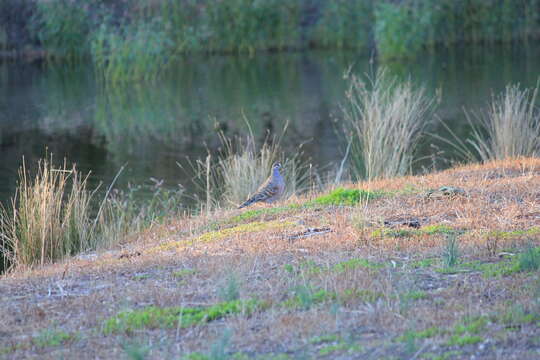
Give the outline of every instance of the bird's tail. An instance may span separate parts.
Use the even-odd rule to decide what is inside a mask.
[[[250,205],[253,203],[253,199],[249,199],[246,201],[237,208],[240,209]]]

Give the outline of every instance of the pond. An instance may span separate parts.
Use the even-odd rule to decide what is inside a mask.
[[[281,136],[286,123],[288,128],[282,136],[281,145],[286,152],[294,152],[302,144],[305,157],[320,168],[330,169],[343,158],[345,141],[340,134],[341,105],[347,85],[343,75],[349,67],[357,74],[373,73],[377,65],[370,57],[347,51],[319,51],[273,54],[259,54],[252,57],[220,56],[190,56],[179,60],[170,72],[154,83],[135,83],[124,86],[105,86],[96,81],[91,63],[75,65],[0,63],[0,201],[6,203],[14,193],[18,170],[24,157],[27,164],[33,164],[48,152],[59,162],[65,157],[84,172],[91,171],[91,187],[100,183],[109,184],[122,166],[126,166],[118,181],[119,188],[134,184],[152,184],[151,178],[161,180],[168,186],[185,185],[190,192],[190,166],[179,167],[177,163],[186,164],[186,159],[205,158],[208,151],[215,152],[220,145],[218,131],[222,130],[227,136],[246,135],[250,126],[256,138],[262,141],[268,133]],[[442,93],[437,116],[444,121],[461,137],[467,137],[468,130],[463,110],[481,110],[493,94],[502,91],[507,83],[520,83],[525,86],[534,86],[540,74],[540,45],[524,47],[463,48],[426,54],[412,61],[387,64],[390,72],[402,78],[410,77],[415,83],[425,86],[429,94]],[[434,155],[431,161],[418,164],[416,171],[421,171],[423,166],[445,167],[448,163],[443,159],[454,157],[450,149],[430,147],[429,142],[424,145],[423,155]],[[443,127],[434,125],[431,132],[443,132]]]

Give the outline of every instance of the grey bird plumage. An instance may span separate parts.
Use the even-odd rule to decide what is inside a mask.
[[[239,209],[250,205],[256,202],[272,203],[280,199],[284,192],[285,188],[285,181],[283,177],[280,173],[281,163],[277,162],[272,167],[272,172],[270,176],[259,188],[256,193],[249,198],[249,199],[239,206]]]

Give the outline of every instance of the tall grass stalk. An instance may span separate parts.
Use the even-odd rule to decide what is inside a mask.
[[[22,265],[33,266],[53,262],[62,258],[92,247],[91,221],[89,217],[90,211],[90,202],[93,194],[87,191],[86,187],[88,175],[83,176],[77,172],[75,166],[69,169],[64,161],[63,167],[55,168],[49,159],[39,161],[37,173],[34,178],[30,180],[24,161],[19,173],[20,179],[15,196],[12,200],[12,213],[2,209],[1,219],[2,249],[3,255],[7,263],[16,266]]]
[[[150,188],[140,185],[129,185],[126,190],[113,189],[104,199],[101,204],[99,213],[96,219],[96,232],[93,234],[96,239],[96,243],[95,247],[106,247],[121,243],[131,235],[137,232],[142,231],[154,225],[169,216],[173,216],[179,213],[182,209],[181,205],[183,200],[184,189],[180,187],[176,189],[167,189],[162,186],[162,181],[153,179],[154,183]],[[151,193],[150,197],[143,198],[141,193],[147,193]]]
[[[477,152],[482,161],[511,158],[522,156],[540,156],[540,113],[534,108],[538,92],[538,85],[533,89],[520,89],[519,85],[508,85],[504,93],[497,97],[494,97],[486,114],[475,116],[479,121],[480,126],[474,126],[471,117],[467,115],[468,120],[473,127],[472,138],[469,142]]]
[[[286,185],[284,199],[296,194],[302,193],[309,190],[313,173],[312,166],[302,159],[301,147],[287,158],[280,147],[280,139],[275,137],[271,139],[267,138],[261,146],[257,146],[255,137],[251,131],[246,137],[231,139],[221,134],[222,152],[216,156],[216,160],[211,162],[208,156],[205,161],[201,160],[197,161],[195,165],[191,165],[195,173],[194,185],[198,187],[200,191],[206,194],[206,212],[215,207],[236,207],[254,193],[258,188],[270,175],[273,164],[279,160],[282,164],[281,173],[285,179]]]
[[[310,166],[301,159],[302,154],[300,150],[286,158],[280,148],[279,139],[268,140],[257,150],[254,134],[250,133],[244,141],[240,140],[236,144],[239,150],[235,150],[235,145],[231,139],[222,138],[224,153],[217,163],[218,182],[222,183],[221,197],[224,204],[239,204],[244,201],[255,192],[271,173],[272,166],[277,160],[283,164],[281,172],[285,179],[286,187],[283,198],[287,198],[295,194],[308,190],[310,174],[309,170]]]
[[[117,244],[125,240],[129,235],[147,228],[169,216],[177,214],[182,210],[184,188],[168,189],[163,186],[162,181],[151,179],[155,182],[149,189],[142,186],[130,186],[124,191],[112,189],[112,183],[99,205],[93,202],[95,191],[87,190],[87,180],[89,175],[83,176],[76,169],[75,165],[68,169],[65,161],[61,167],[55,167],[52,163],[52,159],[39,160],[36,174],[32,179],[28,174],[24,161],[19,173],[19,182],[10,209],[0,208],[0,254],[2,258],[0,272],[23,266],[35,266],[53,262],[84,251]],[[151,191],[151,196],[144,198],[140,195],[142,189],[146,194]],[[113,184],[120,174],[121,170],[114,179]]]
[[[346,94],[347,102],[343,109],[345,121],[346,136],[352,137],[352,161],[353,173],[359,178],[364,176],[369,179],[384,178],[406,174],[411,168],[415,148],[426,126],[431,119],[435,103],[435,99],[427,95],[424,88],[415,88],[410,81],[399,83],[396,77],[391,77],[384,69],[377,72],[375,78],[368,78],[369,84],[364,83],[358,76],[351,75],[349,88]]]
[[[446,267],[452,267],[458,264],[459,256],[460,256],[459,251],[459,245],[458,240],[456,235],[446,235],[444,247],[442,254],[441,253],[443,262]]]

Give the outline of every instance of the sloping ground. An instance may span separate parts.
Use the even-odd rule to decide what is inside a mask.
[[[346,188],[364,191],[335,192],[324,200],[297,199],[279,207],[262,207],[245,211],[231,210],[205,217],[176,219],[137,235],[121,249],[84,256],[44,268],[11,274],[0,281],[0,358],[46,358],[259,359],[327,358],[332,359],[536,359],[540,357],[540,247],[540,159],[523,159],[462,167],[434,174],[352,185]],[[331,205],[342,200],[352,205]]]

